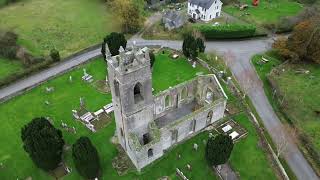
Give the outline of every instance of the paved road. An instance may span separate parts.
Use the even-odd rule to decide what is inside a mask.
[[[265,51],[271,47],[272,39],[268,38],[262,39],[235,41],[224,41],[206,42],[206,51],[210,52],[214,51],[221,55],[228,54],[228,65],[243,89],[248,89],[248,94],[261,118],[265,126],[272,138],[275,142],[279,141],[279,133],[273,130],[283,126],[282,125],[268,101],[263,89],[262,84],[254,70],[250,62],[250,58],[255,54]],[[100,49],[94,50],[78,56],[56,66],[48,69],[22,80],[16,82],[7,87],[0,90],[0,99],[3,99],[9,96],[17,94],[21,91],[34,86],[41,82],[45,81],[55,75],[63,72],[100,54]],[[314,180],[319,179],[305,159],[302,154],[294,143],[289,142],[289,147],[290,151],[285,153],[285,158],[293,171],[300,180]],[[135,41],[138,46],[157,45],[177,49],[181,49],[182,45],[182,41],[151,40],[145,40],[138,38],[129,40],[128,45],[130,45]],[[251,88],[246,88],[249,82]]]

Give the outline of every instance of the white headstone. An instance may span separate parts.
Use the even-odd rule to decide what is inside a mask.
[[[197,152],[198,146],[198,144],[194,143],[193,147]]]
[[[84,77],[85,76],[87,76],[88,75],[85,68],[83,68]]]
[[[192,65],[193,68],[196,68],[196,62],[194,61]]]
[[[84,106],[85,102],[84,104],[84,98],[82,97],[80,97],[80,106]]]

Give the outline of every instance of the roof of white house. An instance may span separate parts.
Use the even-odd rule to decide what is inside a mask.
[[[206,9],[209,9],[216,0],[189,0],[189,3],[196,5],[197,5]]]

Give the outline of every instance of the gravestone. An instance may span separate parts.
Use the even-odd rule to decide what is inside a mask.
[[[231,77],[227,77],[227,84],[230,84],[232,80],[232,78]]]
[[[196,152],[198,149],[198,144],[194,143],[193,147]]]
[[[81,107],[85,106],[84,98],[82,97],[80,97],[80,105]]]
[[[192,65],[193,68],[196,68],[196,62],[194,61]]]
[[[191,165],[189,164],[186,165],[186,166],[189,171],[193,170],[192,169]]]
[[[50,103],[47,99],[45,102],[46,105],[50,105]]]

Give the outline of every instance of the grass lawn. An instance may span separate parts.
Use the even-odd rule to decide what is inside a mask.
[[[207,75],[208,71],[208,70],[199,65],[198,64],[196,68],[192,68],[190,63],[187,62],[184,57],[181,57],[175,60],[171,60],[171,57],[168,56],[168,54],[158,54],[157,59],[154,64],[154,68],[152,72],[153,74],[153,82],[152,84],[154,89],[155,89],[154,93],[165,90],[166,89],[171,86],[172,87],[188,79],[193,79],[191,78],[195,77],[196,73],[202,72]]]
[[[106,6],[105,2],[100,0],[21,0],[20,2],[11,4],[0,9],[0,29],[11,29],[18,33],[19,37],[18,43],[25,47],[36,55],[47,54],[54,47],[58,49],[63,57],[71,54],[77,51],[100,42],[105,35],[113,31],[119,31],[119,23]]]
[[[273,179],[277,179],[271,167],[268,163],[267,157],[263,150],[259,145],[259,138],[257,134],[256,130],[253,125],[249,120],[245,113],[241,113],[233,119],[248,131],[248,136],[244,139],[237,143],[234,148],[230,159],[230,163],[233,168],[234,169],[239,172],[241,179],[263,179],[268,180]]]
[[[0,58],[0,80],[5,78],[13,74],[22,70],[23,70],[24,67],[23,67],[22,63],[17,60],[11,60],[3,58]]]
[[[264,1],[260,1],[259,6],[257,7],[252,6],[252,0],[240,0],[241,4],[248,4],[249,6],[248,10],[240,11],[239,8],[232,5],[225,6],[224,5],[223,10],[229,14],[255,24],[260,25],[279,22],[279,21],[281,17],[290,16],[296,15],[303,7],[303,5],[293,1],[287,0],[278,0]],[[249,13],[251,15],[244,15],[245,13]]]

